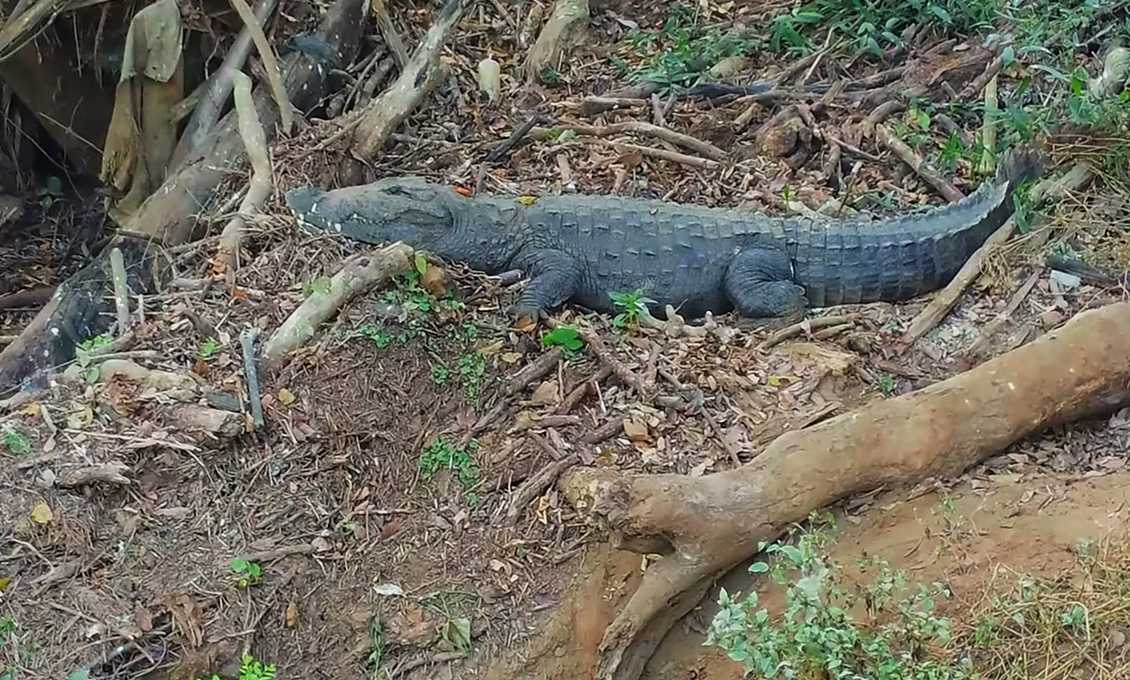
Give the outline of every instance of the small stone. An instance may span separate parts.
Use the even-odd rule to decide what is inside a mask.
[[[1057,283],[1064,289],[1072,289],[1081,285],[1082,281],[1079,276],[1058,270],[1052,270],[1050,276],[1051,279]]]
[[[623,430],[630,440],[637,443],[646,442],[650,441],[649,429],[646,422],[632,418],[625,418],[623,422]]]
[[[1064,315],[1060,312],[1054,309],[1051,309],[1044,312],[1040,315],[1040,320],[1042,325],[1045,330],[1049,330],[1061,324],[1064,320]]]
[[[555,404],[559,401],[556,381],[545,381],[535,391],[531,399],[531,403],[537,405],[551,405]]]

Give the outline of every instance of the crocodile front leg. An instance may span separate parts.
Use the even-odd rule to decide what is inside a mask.
[[[787,254],[781,250],[762,248],[744,249],[735,256],[727,269],[724,281],[726,294],[742,316],[755,319],[770,317],[793,317],[802,315],[807,305],[804,289],[792,281],[793,268]]]
[[[521,251],[512,262],[513,267],[526,273],[530,278],[529,284],[512,309],[512,314],[515,318],[536,321],[543,312],[548,312],[572,297],[576,291],[581,277],[581,269],[574,257],[562,251],[551,249],[532,249]]]

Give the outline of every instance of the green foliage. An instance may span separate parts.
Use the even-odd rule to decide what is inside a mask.
[[[436,363],[431,365],[431,376],[434,383],[438,385],[445,385],[450,381],[451,373],[450,367],[443,363]]]
[[[0,617],[0,645],[2,645],[7,639],[9,635],[15,633],[17,626],[16,620],[10,616]]]
[[[878,388],[884,395],[889,396],[893,395],[897,389],[897,383],[893,376],[887,373],[883,373],[878,376]]]
[[[242,589],[250,587],[259,583],[262,577],[262,566],[255,562],[237,558],[232,560],[231,565],[231,569],[237,578],[237,586]]]
[[[385,649],[385,644],[383,636],[383,629],[381,621],[379,617],[373,617],[369,626],[369,639],[371,648],[366,661],[367,665],[374,679],[380,677],[381,666],[384,659]]]
[[[381,325],[367,324],[360,326],[359,331],[362,335],[372,341],[378,349],[383,349],[388,347],[392,343],[392,338],[389,332]]]
[[[943,586],[908,588],[905,576],[877,560],[860,566],[879,569],[873,581],[861,592],[848,591],[842,584],[841,568],[823,555],[829,538],[822,526],[802,533],[795,545],[780,543],[760,546],[765,553],[776,558],[773,563],[757,562],[750,566],[750,572],[768,574],[772,581],[785,589],[784,613],[775,618],[759,604],[756,591],[742,600],[722,590],[719,600],[721,608],[710,628],[706,644],[722,648],[730,658],[743,664],[747,673],[768,679],[825,678],[832,680],[970,680],[973,676],[966,664],[953,664],[935,654],[936,649],[951,643],[951,623],[934,612],[937,599],[949,595]],[[862,605],[870,625],[859,625],[849,612]]]
[[[201,344],[198,350],[198,354],[199,358],[206,361],[210,359],[218,352],[221,347],[220,342],[214,338],[206,338]]]
[[[563,352],[567,355],[573,355],[584,346],[584,342],[577,329],[570,326],[559,326],[541,336],[541,344],[545,347],[557,346],[562,348]]]
[[[275,680],[277,677],[277,670],[274,664],[266,665],[255,659],[252,655],[244,653],[241,658],[240,671],[238,680]],[[219,675],[214,674],[207,680],[222,680]],[[202,680],[199,677],[195,680]]]
[[[637,290],[629,292],[610,292],[609,295],[616,308],[623,310],[612,319],[613,327],[633,329],[637,328],[641,316],[647,313],[647,304],[656,304],[655,300],[645,297],[642,290]]]
[[[324,294],[329,294],[331,287],[331,278],[323,276],[313,279],[304,285],[303,292],[305,297],[309,297],[315,293]]]
[[[476,484],[479,479],[479,470],[472,457],[470,450],[458,448],[442,437],[434,440],[425,447],[420,456],[418,465],[422,476],[428,480],[432,479],[439,470],[446,469],[454,471],[459,482],[464,489],[468,489]]]
[[[460,357],[458,368],[460,379],[468,399],[475,400],[479,396],[486,367],[486,357],[480,352],[476,351]]]
[[[639,53],[659,52],[652,56],[646,65],[633,74],[634,79],[658,84],[663,89],[693,85],[716,64],[724,58],[745,55],[757,47],[760,42],[752,32],[739,34],[721,27],[700,25],[696,20],[694,11],[684,5],[674,5],[661,31],[634,31],[628,35],[628,42]]]
[[[827,28],[849,40],[855,52],[877,56],[886,48],[901,45],[900,34],[913,23],[947,33],[964,33],[990,26],[1004,0],[814,0],[775,18],[770,28],[770,47],[773,51],[805,53],[812,51],[815,34]]]
[[[14,429],[4,429],[2,436],[2,442],[5,449],[11,454],[17,456],[25,455],[31,451],[31,441],[25,434]]]
[[[107,346],[112,342],[113,338],[109,333],[103,333],[83,341],[78,344],[77,349],[82,352],[89,352]]]

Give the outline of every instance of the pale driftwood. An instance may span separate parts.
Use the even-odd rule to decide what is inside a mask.
[[[412,265],[414,250],[400,242],[372,252],[349,257],[344,263],[340,271],[333,276],[326,290],[316,290],[288,317],[263,346],[261,355],[267,368],[276,367],[287,354],[302,346],[313,337],[318,326],[328,320],[344,305],[355,297],[376,286],[384,284],[395,276],[408,270]]]
[[[900,339],[900,344],[905,347],[911,345],[937,325],[953,308],[964,291],[980,274],[984,261],[992,251],[1010,238],[1017,225],[1013,215],[977,249],[953,278],[912,321]],[[1032,187],[1029,193],[1029,202],[1034,207],[1047,199],[1061,196],[1068,191],[1080,189],[1090,181],[1092,174],[1086,166],[1077,166],[1069,172],[1055,179],[1049,178]]]
[[[589,0],[556,0],[553,10],[527,55],[524,65],[528,80],[539,78],[549,69],[556,69],[566,53],[577,40],[587,27],[590,16]]]
[[[956,474],[1028,436],[1068,422],[1109,413],[1130,402],[1130,351],[1123,339],[1130,333],[1130,303],[1119,303],[1080,314],[1061,329],[959,375],[907,395],[878,401],[868,406],[780,436],[752,462],[735,469],[698,478],[672,474],[628,476],[607,469],[577,468],[565,474],[558,485],[576,509],[610,531],[615,548],[663,556],[647,568],[637,589],[604,632],[596,668],[583,668],[583,676],[611,680],[636,680],[658,642],[681,617],[695,607],[717,578],[757,553],[759,543],[773,541],[812,512],[854,494]]]
[[[183,404],[172,407],[167,414],[168,420],[175,426],[177,431],[199,436],[221,440],[227,440],[237,437],[245,431],[242,414],[230,411],[206,407],[195,404]]]
[[[252,47],[251,25],[246,23],[233,42],[218,70],[202,85],[185,100],[189,102],[195,98],[196,102],[191,109],[192,114],[185,126],[170,164],[170,168],[176,168],[185,157],[200,146],[219,120],[234,86],[233,75],[240,72]],[[266,25],[276,6],[278,0],[257,0],[254,13],[258,25]],[[174,119],[187,114],[179,112],[172,115]]]
[[[239,265],[239,251],[247,218],[260,210],[263,203],[271,194],[274,188],[273,173],[269,156],[266,137],[252,98],[250,79],[240,71],[232,75],[235,105],[238,118],[238,129],[252,167],[250,184],[236,214],[223,229],[218,249],[218,255],[229,289],[235,285],[235,274]]]
[[[354,131],[352,149],[357,156],[365,160],[375,159],[391,135],[407,117],[446,75],[447,70],[440,60],[440,53],[450,34],[463,15],[463,0],[448,0],[403,70],[392,86],[366,106],[363,116]]]
[[[293,109],[283,79],[279,63],[261,25],[251,8],[244,0],[228,0],[248,29],[262,61],[275,102],[278,107],[283,134],[289,135],[293,129],[294,119]]]
[[[91,466],[63,471],[55,481],[55,485],[64,488],[74,488],[99,483],[123,486],[129,486],[132,482],[125,474],[131,470],[128,466],[120,463],[110,463],[101,465]]]
[[[560,123],[551,128],[542,128],[536,127],[530,130],[530,137],[538,139],[550,138],[554,130],[572,131],[580,135],[602,137],[630,133],[652,136],[682,147],[713,160],[722,161],[727,158],[727,152],[712,144],[667,128],[641,121],[627,121],[599,126],[565,123]]]
[[[130,330],[130,319],[129,292],[123,254],[120,248],[111,248],[110,257],[111,273],[118,327],[117,331],[118,337],[127,335]]]

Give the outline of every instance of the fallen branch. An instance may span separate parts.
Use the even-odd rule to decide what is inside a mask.
[[[892,133],[886,126],[880,124],[875,127],[875,131],[878,141],[888,148],[940,194],[949,201],[956,202],[964,199],[964,194],[943,177],[926,161]]]
[[[814,330],[823,329],[854,323],[859,315],[845,315],[841,316],[828,316],[805,319],[775,332],[761,344],[760,349],[766,350],[784,341],[802,334],[811,334]]]
[[[64,488],[74,488],[99,483],[123,486],[129,486],[132,482],[124,474],[130,470],[129,466],[119,463],[108,464],[85,467],[62,472],[55,481],[55,485]]]
[[[695,152],[713,160],[722,161],[727,158],[727,153],[718,147],[709,143],[664,127],[641,121],[627,121],[599,126],[561,123],[556,125],[552,129],[542,128],[533,128],[530,132],[530,136],[536,139],[546,139],[551,137],[553,131],[571,131],[581,135],[600,137],[629,133],[649,135]]]
[[[259,332],[255,326],[242,332],[240,338],[244,370],[251,409],[252,423],[256,429],[261,429],[265,423],[262,408],[261,393],[254,345]]]
[[[705,158],[697,157],[677,152],[625,143],[612,142],[611,146],[619,152],[637,153],[643,156],[655,158],[703,169],[711,169],[718,168],[721,164],[717,161]]]
[[[123,254],[120,249],[115,247],[110,251],[111,278],[113,287],[118,327],[117,334],[122,337],[130,332],[130,319],[129,292]]]
[[[262,357],[267,368],[272,369],[278,365],[285,356],[310,340],[314,335],[318,326],[332,317],[343,306],[355,297],[378,285],[382,285],[393,277],[408,270],[412,265],[413,248],[400,243],[396,243],[370,253],[353,256],[347,259],[324,290],[316,290],[288,317],[263,346]]]
[[[293,109],[283,79],[282,74],[278,61],[261,25],[250,7],[245,0],[228,0],[248,29],[262,60],[262,65],[266,72],[271,91],[278,109],[283,133],[289,135],[293,129],[294,119]],[[234,83],[238,88],[238,79]]]
[[[219,120],[234,86],[234,76],[241,71],[252,46],[251,25],[245,21],[244,26],[233,42],[220,66],[198,90],[198,100],[186,125],[170,162],[170,168],[178,168],[182,160],[198,148],[212,131]],[[277,0],[258,0],[254,12],[257,25],[266,25],[275,8]]]
[[[369,103],[353,134],[352,148],[354,153],[363,160],[375,159],[392,133],[446,75],[447,69],[439,60],[440,53],[452,30],[463,15],[463,0],[448,0],[394,84],[380,96]]]
[[[1041,271],[1037,270],[1031,274],[1011,298],[1004,309],[988,324],[982,329],[977,340],[968,351],[966,355],[969,359],[975,359],[985,353],[989,348],[989,343],[998,332],[1002,329],[1039,281]]]
[[[953,308],[964,291],[980,274],[984,261],[995,248],[1009,239],[1016,228],[1016,222],[1014,214],[979,247],[952,279],[911,322],[899,341],[902,347],[908,347],[936,326]],[[1088,183],[1092,174],[1073,171],[1054,179],[1049,178],[1032,187],[1028,195],[1031,206],[1036,207],[1045,199],[1059,197],[1068,191],[1076,190]],[[1037,216],[1032,217],[1036,222]]]
[[[238,129],[252,167],[250,184],[236,214],[223,229],[218,249],[219,263],[223,270],[229,290],[234,288],[240,246],[247,217],[258,211],[274,189],[273,175],[267,145],[266,136],[255,109],[251,91],[251,81],[244,73],[233,74],[235,107],[238,119]]]
[[[578,457],[574,454],[568,454],[546,466],[545,466],[524,482],[512,496],[509,503],[506,515],[508,521],[513,523],[524,509],[536,498],[542,494],[554,484],[562,473],[578,463]]]
[[[854,494],[956,474],[1024,438],[1054,426],[1111,412],[1130,401],[1130,355],[1123,340],[1130,331],[1130,303],[1120,303],[1080,314],[1061,329],[965,373],[904,396],[882,400],[871,405],[780,436],[752,462],[736,469],[695,479],[674,474],[627,476],[596,468],[578,468],[564,475],[558,487],[576,508],[610,530],[614,547],[641,553],[659,553],[664,555],[648,568],[635,592],[604,633],[596,669],[585,669],[601,680],[636,680],[657,643],[721,575],[757,553],[759,544],[775,540],[810,513]]]

